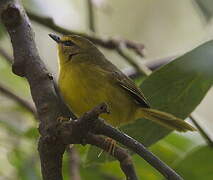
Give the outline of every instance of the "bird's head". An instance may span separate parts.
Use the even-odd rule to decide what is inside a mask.
[[[100,53],[98,49],[93,45],[93,43],[88,40],[87,39],[77,35],[65,35],[61,37],[58,36],[53,34],[49,34],[49,35],[53,40],[57,42],[58,46],[58,52],[61,65],[62,64],[68,62],[74,61],[80,59],[86,59],[84,58],[76,58],[79,57],[92,56],[97,55]]]

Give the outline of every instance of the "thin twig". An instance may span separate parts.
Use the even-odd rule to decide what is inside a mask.
[[[87,0],[88,12],[88,20],[89,28],[94,34],[95,30],[95,25],[94,12],[94,8],[92,0]]]
[[[5,87],[1,84],[0,85],[0,92],[2,93],[9,98],[13,100],[23,107],[28,111],[32,113],[36,118],[37,114],[33,106],[25,100],[21,98],[7,88]]]
[[[125,44],[125,45],[127,48],[132,50],[140,56],[143,57],[143,53],[144,45],[139,43],[124,39],[102,39],[93,35],[89,35],[85,33],[81,33],[64,28],[55,24],[52,18],[46,17],[42,17],[32,13],[32,12],[27,11],[29,18],[36,22],[53,30],[59,33],[67,35],[70,34],[74,34],[82,36],[88,39],[94,43],[105,48],[113,50],[119,47],[121,43]]]
[[[209,146],[213,147],[213,142],[211,138],[209,136],[203,129],[199,124],[194,116],[191,114],[189,117],[195,126],[198,130],[201,135]]]

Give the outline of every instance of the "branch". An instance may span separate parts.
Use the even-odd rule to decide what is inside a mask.
[[[33,106],[32,108],[32,105],[23,99],[18,96],[8,89],[2,85],[0,83],[0,92],[4,94],[6,96],[13,100],[23,107],[28,111],[32,113],[36,118],[37,114],[34,108]]]
[[[77,144],[88,143],[99,147],[106,150],[109,146],[104,143],[98,143],[101,139],[93,134],[98,134],[107,136],[112,138],[129,148],[139,155],[151,165],[159,171],[165,177],[170,180],[181,180],[182,178],[174,171],[168,166],[160,160],[153,154],[147,150],[144,146],[132,138],[116,129],[107,124],[103,121],[98,119],[99,115],[103,113],[109,113],[106,104],[103,103],[86,113],[80,118],[74,121],[70,121],[64,124],[58,129],[60,132],[60,139],[66,144]],[[118,155],[115,153],[115,157],[120,161],[123,171],[128,174],[132,171],[132,167],[130,167],[125,164],[122,166],[123,159],[123,155],[124,151],[120,148],[115,150],[115,152],[119,151]],[[128,155],[126,153],[125,157],[126,159]],[[81,134],[78,133],[80,130]],[[95,133],[91,134],[90,132]]]
[[[108,106],[104,103],[97,106],[90,111],[86,113],[82,116],[74,121],[58,122],[54,129],[57,129],[57,139],[64,144],[89,144],[94,145],[106,151],[108,150],[110,143],[106,143],[105,139],[101,137],[99,137],[91,133],[91,131],[95,130],[96,128],[99,129],[99,127],[105,124],[103,121],[98,118],[100,114],[105,113],[109,113],[107,107]],[[120,147],[116,146],[113,153],[111,155],[115,157],[120,163],[121,168],[125,174],[127,179],[128,180],[137,180],[137,177],[135,173],[134,167],[132,163],[131,158],[125,150]],[[46,138],[49,139],[49,137]]]
[[[137,54],[142,57],[143,57],[143,53],[144,45],[139,43],[134,42],[129,40],[121,39],[102,39],[95,36],[89,35],[85,33],[81,33],[74,31],[69,30],[55,24],[52,18],[46,17],[42,17],[34,14],[28,11],[27,13],[30,19],[42,25],[52,29],[53,30],[59,33],[68,35],[70,34],[74,34],[82,36],[88,39],[94,43],[105,48],[113,50],[119,48],[119,47],[122,42],[123,45],[124,43],[127,48],[132,50]]]
[[[49,74],[39,56],[34,40],[34,35],[31,29],[30,24],[22,8],[15,0],[2,0],[0,4],[1,15],[2,21],[6,27],[10,36],[13,48],[14,60],[14,64],[12,65],[12,69],[14,73],[20,76],[25,76],[29,82],[33,99],[36,105],[40,119],[48,124],[52,124],[52,119],[54,119],[60,115],[60,110],[56,111],[50,107],[58,107],[58,102],[57,98],[52,81]],[[47,110],[50,110],[50,112],[46,114]]]
[[[94,129],[99,129],[99,125],[100,126],[104,125],[104,122],[98,118],[100,114],[105,113],[109,113],[107,107],[108,106],[104,103],[97,106],[90,111],[86,113],[81,117],[73,121],[61,122],[54,128],[57,129],[58,135],[58,139],[65,144],[89,144],[94,145],[106,151],[108,150],[110,143],[106,143],[105,139],[96,135],[91,133]],[[121,168],[125,174],[127,179],[128,180],[137,180],[137,177],[135,173],[134,167],[132,163],[131,158],[125,150],[120,147],[116,146],[113,153],[111,155],[115,157],[120,163]]]
[[[99,115],[103,113],[109,113],[106,104],[103,103],[86,113],[78,119],[74,121],[70,121],[62,124],[58,129],[60,136],[61,141],[65,144],[82,144],[86,143],[94,145],[99,147],[105,150],[110,146],[105,143],[103,138],[101,141],[100,137],[93,135],[95,134],[104,135],[112,138],[129,148],[139,155],[151,165],[156,169],[165,177],[170,180],[183,180],[180,176],[168,166],[160,160],[153,154],[147,150],[144,146],[132,138],[116,129],[107,124],[102,120],[98,119]],[[122,169],[128,178],[133,178],[133,174],[135,175],[133,171],[134,169],[132,165],[129,160],[127,153],[119,147],[116,147],[114,157],[119,160]],[[127,164],[123,164],[124,158]],[[80,130],[81,134],[78,133]]]
[[[45,67],[39,56],[34,40],[34,35],[31,29],[29,21],[23,9],[19,3],[15,0],[0,0],[0,6],[1,22],[5,25],[8,32],[10,36],[13,48],[14,59],[14,63],[12,67],[13,72],[18,75],[26,77],[29,83],[31,91],[32,96],[35,103],[38,114],[40,121],[40,132],[42,136],[39,141],[39,149],[42,165],[42,173],[44,179],[48,179],[55,180],[53,179],[61,180],[62,176],[61,172],[62,156],[65,149],[65,145],[58,141],[49,141],[46,143],[45,135],[50,134],[51,127],[52,127],[56,124],[56,120],[61,114],[58,98],[55,92],[53,84],[48,72]]]

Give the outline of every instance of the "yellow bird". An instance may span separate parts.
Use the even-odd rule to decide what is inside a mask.
[[[132,122],[137,119],[144,118],[151,120],[165,127],[179,131],[192,131],[196,130],[192,126],[180,119],[170,114],[153,109],[151,109],[141,90],[134,84],[134,82],[125,75],[115,66],[109,61],[105,57],[96,47],[92,42],[82,37],[75,35],[68,35],[61,37],[51,34],[50,37],[57,42],[58,46],[59,66],[59,78],[58,82],[60,91],[65,102],[69,107],[78,117],[90,110],[99,104],[105,102],[108,106],[111,114],[105,114],[101,116],[104,119],[110,124],[117,127],[123,124]]]

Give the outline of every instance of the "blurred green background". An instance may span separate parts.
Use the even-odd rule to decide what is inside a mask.
[[[204,43],[212,39],[213,31],[212,21],[213,5],[212,0],[157,0],[131,0],[92,0],[94,13],[95,33],[102,38],[122,38],[139,42],[145,45],[144,58],[138,56],[130,50],[126,50],[127,54],[131,56],[139,66],[150,62],[154,63],[164,59],[176,59],[147,78],[139,76],[136,80],[153,106],[157,108],[174,114],[185,119],[191,113],[205,133],[211,138],[213,138],[212,108],[213,104],[213,92],[211,88],[213,77],[212,71],[213,67],[213,42]],[[33,115],[21,106],[0,92],[0,180],[28,179],[37,180],[41,179],[38,153],[37,148],[38,133],[36,129],[38,125]],[[154,124],[142,120],[130,125],[122,127],[124,131],[147,145],[151,145],[149,149],[179,173],[187,180],[213,180],[213,147],[198,133],[179,133],[173,132],[164,138],[162,138],[170,132]],[[88,0],[23,0],[24,7],[29,11],[41,16],[53,18],[56,24],[78,32],[93,34],[89,28],[88,7]],[[125,179],[121,171],[117,161],[98,164],[103,161],[97,158],[99,150],[78,145],[75,149],[80,162],[80,175],[82,180],[102,179],[111,180]],[[58,71],[56,45],[47,35],[55,31],[32,21],[36,42],[41,56],[51,73],[57,78]],[[33,106],[28,85],[25,79],[15,76],[11,71],[11,66],[0,52],[0,86],[6,87],[17,95],[23,98]],[[137,155],[132,155],[139,179],[150,180],[159,180],[164,179],[160,174]],[[100,48],[107,58],[125,72],[132,68],[127,62],[114,51]],[[0,47],[12,55],[12,48],[8,37],[2,25],[0,25]],[[64,179],[70,179],[70,153],[66,153],[64,159]]]

